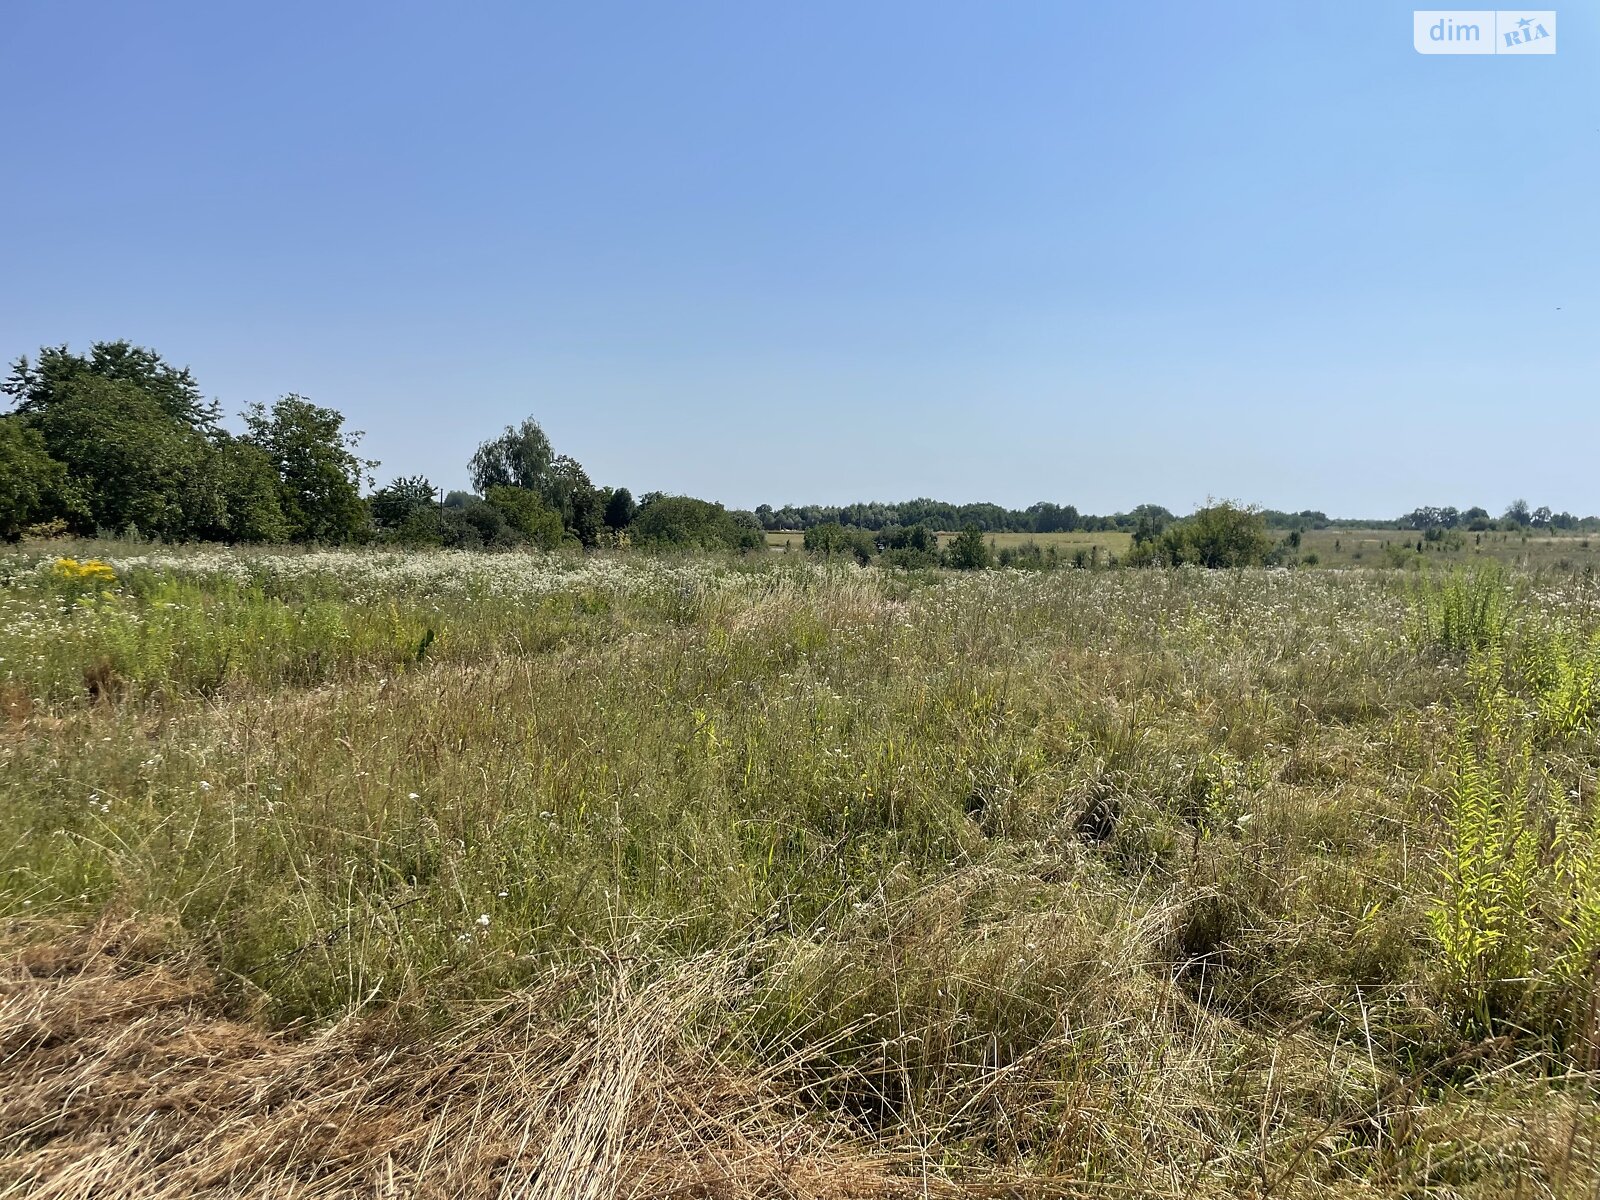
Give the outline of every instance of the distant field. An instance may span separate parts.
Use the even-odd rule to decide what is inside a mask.
[[[1079,532],[1035,533],[991,533],[986,535],[986,539],[994,550],[1020,546],[1032,542],[1043,548],[1055,547],[1059,553],[1068,554],[1076,550],[1098,547],[1103,555],[1123,555],[1131,548],[1131,535],[1124,532],[1083,533]],[[803,531],[769,531],[766,535],[769,546],[779,549],[790,547],[798,551],[803,548]],[[942,547],[958,534],[954,531],[942,531],[937,534]]]
[[[1600,536],[1589,534],[1523,534],[1499,532],[1468,533],[1452,530],[1441,542],[1427,542],[1419,532],[1377,529],[1328,529],[1303,533],[1301,555],[1315,554],[1321,566],[1369,566],[1406,565],[1419,558],[1433,564],[1480,561],[1488,557],[1518,568],[1600,566]],[[1424,548],[1418,555],[1419,540]]]
[[[1439,542],[1429,542],[1418,532],[1370,528],[1305,531],[1302,535],[1301,556],[1316,555],[1317,565],[1325,567],[1409,566],[1420,563],[1444,565],[1493,559],[1511,567],[1569,569],[1600,565],[1600,535],[1577,533],[1450,532]],[[1124,557],[1132,547],[1131,535],[1125,532],[1071,533],[989,533],[985,538],[994,550],[1034,543],[1068,557],[1078,550],[1099,549],[1101,559]],[[799,530],[766,532],[768,546],[776,550],[803,550],[804,532]],[[954,531],[938,532],[941,547],[957,535]],[[1273,530],[1275,541],[1287,535],[1284,530]]]

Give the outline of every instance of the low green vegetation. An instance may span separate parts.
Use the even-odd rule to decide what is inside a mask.
[[[849,537],[805,555],[179,550],[111,543],[23,549],[0,561],[0,914],[21,930],[133,916],[212,969],[237,1013],[279,1025],[383,1013],[389,1038],[440,1039],[483,1003],[568,973],[552,1021],[593,1029],[606,973],[680,982],[695,971],[731,971],[712,1011],[682,1009],[675,1037],[772,1080],[813,1119],[908,1164],[929,1187],[977,1185],[1021,1195],[1580,1196],[1595,1187],[1596,954],[1600,952],[1600,589],[1583,573],[1510,571],[906,570],[876,564],[911,544],[858,556]],[[736,522],[713,508],[666,506],[711,544]],[[1205,523],[1181,545],[1218,545]]]
[[[640,546],[659,548],[685,548],[711,550],[750,550],[764,547],[764,539],[753,523],[727,511],[722,505],[689,497],[648,495],[633,516],[628,529],[629,536]]]
[[[1193,565],[1212,569],[1278,565],[1285,557],[1283,551],[1299,546],[1299,534],[1292,533],[1284,548],[1275,547],[1261,512],[1224,501],[1205,505],[1186,520],[1170,522],[1146,521],[1135,531],[1131,565]],[[1292,553],[1287,560],[1298,561]]]
[[[1394,568],[1442,570],[1494,562],[1517,569],[1568,571],[1600,568],[1600,537],[1584,531],[1520,529],[1467,532],[1453,530],[1438,532],[1438,536],[1376,527],[1308,531],[1303,534],[1301,549],[1303,559],[1316,555],[1317,564],[1327,567]]]

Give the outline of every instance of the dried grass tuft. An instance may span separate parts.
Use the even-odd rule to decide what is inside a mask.
[[[271,1032],[226,1016],[215,981],[190,960],[161,960],[159,935],[123,920],[38,941],[38,931],[14,926],[0,979],[0,1196],[172,1198],[197,1196],[329,1198],[520,1197],[567,1200],[636,1196],[831,1198],[953,1194],[885,1155],[854,1146],[843,1130],[822,1128],[782,1095],[775,1082],[720,1060],[688,1037],[696,1014],[715,1004],[734,976],[717,961],[701,958],[638,985],[615,963],[604,988],[567,970],[468,1016],[443,1037],[404,1038],[380,1017],[353,1019],[311,1035]]]

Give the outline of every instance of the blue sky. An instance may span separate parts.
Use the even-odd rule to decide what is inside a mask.
[[[294,390],[345,411],[387,476],[420,472],[457,487],[475,443],[531,412],[598,483],[699,494],[737,506],[932,496],[1023,505],[1042,498],[1108,512],[1150,500],[1184,512],[1209,495],[1345,515],[1395,515],[1420,503],[1502,506],[1515,496],[1582,513],[1600,512],[1600,17],[1591,6],[1561,9],[1555,57],[1418,56],[1410,8],[1390,3],[769,3],[370,5],[98,4],[12,0],[0,44],[0,121],[10,165],[0,196],[0,355],[124,336],[188,365],[229,411]]]

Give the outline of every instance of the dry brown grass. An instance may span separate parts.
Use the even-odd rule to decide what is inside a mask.
[[[407,1037],[380,1016],[347,1021],[309,1036],[269,1031],[227,1015],[213,980],[192,959],[163,959],[161,941],[132,921],[114,921],[40,940],[38,928],[12,927],[0,991],[0,1054],[6,1083],[0,1098],[0,1196],[169,1198],[207,1196],[326,1198],[533,1197],[567,1200],[630,1196],[841,1198],[954,1194],[904,1161],[854,1144],[843,1129],[824,1129],[783,1096],[774,1081],[712,1056],[686,1039],[693,1011],[714,1008],[733,975],[715,960],[698,960],[634,987],[623,964],[612,963],[606,992],[581,997],[593,1016],[585,1021],[559,1017],[594,980],[564,971],[454,1022],[446,1037]]]

